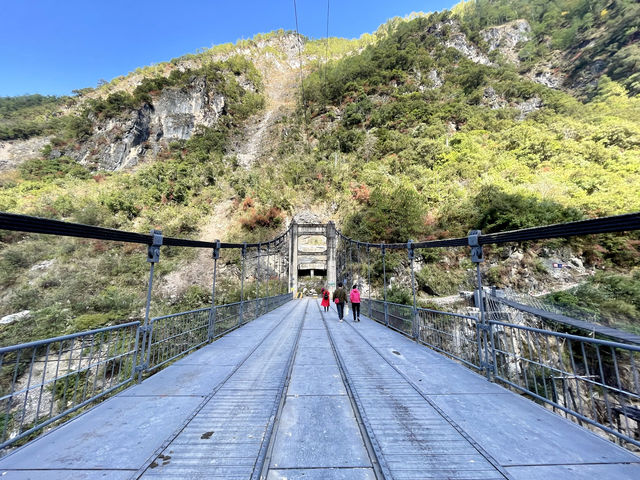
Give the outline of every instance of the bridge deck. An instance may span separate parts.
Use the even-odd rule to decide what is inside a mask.
[[[492,383],[453,362],[372,321],[337,323],[335,312],[321,313],[316,300],[293,301],[190,355],[28,445],[0,460],[0,472],[6,479],[182,479],[191,478],[236,480],[252,478],[326,480],[413,479],[442,478],[469,479],[624,478],[640,479],[640,458],[523,398]]]

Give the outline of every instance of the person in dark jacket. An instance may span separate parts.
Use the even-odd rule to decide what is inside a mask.
[[[347,296],[346,292],[341,284],[336,288],[333,294],[333,299],[336,304],[339,320],[341,322],[343,321],[344,313],[344,307],[347,301]]]
[[[353,322],[360,322],[359,314],[360,316],[360,292],[355,284],[354,284],[350,293],[350,301],[352,306],[353,316]]]

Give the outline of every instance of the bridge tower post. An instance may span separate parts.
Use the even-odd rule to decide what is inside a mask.
[[[410,240],[407,244],[408,255],[410,263],[411,277],[411,282],[413,297],[412,324],[412,334],[414,339],[417,340],[419,335],[418,319],[418,315],[416,297],[416,288],[414,266],[415,250],[414,246],[414,242]]]
[[[477,288],[475,297],[476,303],[480,310],[479,326],[481,333],[478,339],[479,343],[478,347],[481,363],[486,374],[487,380],[491,380],[494,374],[495,362],[491,360],[495,357],[495,351],[493,343],[493,334],[486,315],[484,293],[480,265],[484,260],[482,245],[479,242],[479,236],[483,233],[479,230],[471,230],[468,235],[468,243],[471,248],[471,262],[476,264],[476,274]],[[489,352],[490,348],[492,352],[491,358]]]
[[[241,271],[241,292],[240,309],[239,314],[238,325],[242,325],[244,318],[244,291],[245,269],[245,263],[247,251],[247,245],[244,241],[242,248]]]
[[[139,361],[135,368],[138,374],[137,379],[137,383],[141,383],[143,372],[148,368],[149,362],[151,345],[147,345],[148,341],[150,344],[151,332],[153,327],[150,323],[150,310],[153,284],[154,270],[155,264],[159,262],[160,258],[160,248],[163,243],[163,236],[161,231],[155,229],[151,231],[151,245],[148,246],[147,255],[147,262],[151,264],[148,284],[145,311],[144,325],[139,329],[143,332],[142,340],[139,347],[140,351]]]
[[[337,245],[337,241],[335,225],[331,220],[326,226],[327,250],[327,268],[326,273],[327,277],[327,288],[332,292],[336,289],[337,274],[336,253]]]
[[[367,259],[367,264],[368,286],[368,300],[369,310],[368,314],[369,318],[372,318],[372,313],[371,292],[372,288],[371,287],[371,249],[369,244],[367,243],[366,247]]]
[[[297,295],[298,277],[298,225],[294,221],[292,225],[291,232],[291,237],[289,257],[289,290],[293,292],[295,297]]]
[[[381,246],[381,251],[383,271],[383,285],[384,307],[384,316],[385,324],[388,328],[389,324],[388,304],[387,301],[387,293],[386,270],[386,264],[385,259],[386,247],[384,243]]]
[[[212,287],[211,306],[208,325],[208,340],[210,341],[214,338],[215,334],[215,327],[217,310],[215,304],[216,285],[217,269],[217,265],[220,254],[221,244],[220,240],[215,240],[215,245],[212,257],[214,261],[213,278]]]

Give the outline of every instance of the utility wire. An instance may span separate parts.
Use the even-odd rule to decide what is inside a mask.
[[[326,36],[325,57],[324,76],[325,90],[327,87],[327,72],[328,64],[329,42],[329,29],[330,7],[330,0],[327,0],[327,7],[326,30]]]
[[[307,113],[305,101],[304,84],[303,78],[302,61],[301,42],[299,30],[298,21],[297,7],[296,0],[293,0],[294,8],[295,21],[297,41],[298,45],[299,63],[299,74],[301,94],[302,105],[304,117],[305,127],[305,135],[306,137],[307,117]]]

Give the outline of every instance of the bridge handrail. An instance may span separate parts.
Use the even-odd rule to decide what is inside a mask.
[[[636,352],[640,352],[640,345],[633,345],[625,343],[610,341],[602,339],[588,337],[554,331],[510,323],[492,320],[487,321],[491,325],[513,328],[516,328],[521,330],[548,335],[560,338],[584,342],[613,348],[617,348]]]
[[[29,342],[4,347],[0,347],[0,355],[21,349],[30,348],[41,346],[49,343],[69,340],[83,336],[96,334],[109,331],[133,326],[140,325],[141,321],[134,321],[125,323],[76,333]]]

